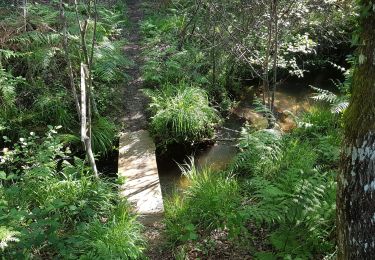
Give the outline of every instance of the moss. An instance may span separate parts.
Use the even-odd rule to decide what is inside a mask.
[[[363,136],[370,131],[375,130],[375,50],[375,27],[373,26],[375,23],[375,15],[372,11],[366,15],[362,15],[361,24],[362,29],[360,33],[360,40],[363,44],[358,49],[358,57],[362,57],[362,58],[354,72],[353,77],[352,96],[349,108],[347,110],[344,117],[346,137],[350,140],[355,140],[359,137]]]

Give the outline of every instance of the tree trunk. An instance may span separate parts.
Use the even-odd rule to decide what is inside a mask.
[[[92,151],[91,134],[91,124],[90,106],[90,98],[87,94],[87,90],[88,88],[86,79],[87,75],[87,69],[85,68],[85,64],[81,63],[81,120],[81,140],[85,148],[87,158],[92,169],[95,175],[95,177],[99,177],[94,156]]]
[[[97,0],[89,1],[86,5],[87,15],[81,22],[79,12],[78,1],[74,0],[76,19],[79,26],[81,45],[83,60],[81,64],[81,138],[90,165],[97,179],[99,176],[95,160],[92,149],[92,106],[95,106],[92,88],[93,83],[92,78],[92,69],[94,53],[94,49],[96,41],[96,35],[98,14],[97,9]],[[89,21],[89,20],[92,15],[94,16],[94,21],[93,34],[91,42],[91,50],[88,49],[86,39]],[[94,112],[96,112],[96,107],[94,107]]]
[[[278,15],[278,0],[273,0],[273,9],[274,29],[274,45],[273,64],[273,81],[272,90],[271,107],[271,111],[274,112],[274,107],[275,95],[277,80],[277,72],[278,52],[278,40],[279,36]]]
[[[267,31],[268,31],[267,40],[267,42],[265,56],[263,67],[263,104],[269,106],[270,106],[270,98],[269,79],[269,65],[270,53],[272,41],[272,12],[270,9],[270,14]],[[267,99],[267,104],[266,102]]]
[[[345,128],[345,134],[344,147],[342,152],[341,167],[338,177],[337,208],[338,260],[355,259],[374,259],[375,253],[375,25],[375,11],[370,0],[362,0],[360,4],[362,9],[360,21],[361,30],[359,35],[360,39],[360,46],[358,50],[358,64],[354,72],[352,84],[352,96],[350,105],[344,116]]]
[[[24,28],[25,33],[27,30],[27,0],[23,0],[23,12]]]

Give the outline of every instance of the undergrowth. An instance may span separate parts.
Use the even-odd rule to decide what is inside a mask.
[[[26,28],[22,31],[23,21],[23,16],[10,7],[8,12],[0,12],[1,19],[0,66],[0,104],[2,108],[0,114],[0,135],[6,135],[14,141],[31,131],[43,133],[43,126],[50,125],[63,125],[62,133],[75,134],[79,131],[79,120],[69,84],[67,59],[64,54],[62,29],[58,5],[51,3],[28,3]],[[122,38],[122,29],[128,24],[125,16],[126,6],[120,1],[112,1],[112,5],[104,4],[98,4],[99,21],[97,25],[96,42],[94,49],[93,78],[93,99],[94,107],[93,116],[94,153],[105,153],[112,148],[112,142],[114,138],[113,121],[109,116],[114,115],[121,102],[118,97],[118,86],[126,81],[126,75],[122,72],[130,63],[123,53],[122,48],[125,42]],[[67,27],[68,51],[75,79],[74,83],[79,89],[80,50],[79,31],[73,4],[65,4],[65,12]],[[93,32],[93,27],[90,22],[87,34],[89,39]],[[79,6],[78,15],[85,11]]]
[[[83,161],[76,157],[72,156],[69,150],[59,139],[57,135],[57,128],[51,128],[43,138],[32,133],[4,151],[0,158],[0,243],[3,257],[11,259],[48,258],[81,259],[140,259],[143,254],[144,243],[141,234],[141,228],[126,201],[119,197],[116,184],[113,180],[95,179]],[[6,139],[6,143],[11,145],[10,140]]]
[[[193,166],[185,171],[192,185],[182,194],[173,196],[166,204],[166,232],[170,245],[176,249],[178,245],[197,244],[207,240],[212,229],[227,230],[229,242],[247,247],[247,253],[258,259],[306,259],[321,258],[335,253],[335,196],[336,192],[335,171],[338,158],[341,134],[337,116],[321,108],[306,114],[303,119],[306,123],[288,134],[282,135],[274,130],[264,130],[256,131],[244,129],[239,145],[241,151],[225,172],[213,172],[207,169],[199,171]],[[268,232],[261,247],[252,241],[254,228]]]

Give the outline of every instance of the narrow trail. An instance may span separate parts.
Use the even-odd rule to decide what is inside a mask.
[[[126,72],[131,78],[124,90],[123,105],[124,103],[124,116],[123,121],[127,130],[134,131],[145,129],[147,125],[147,120],[144,112],[146,109],[147,99],[140,90],[143,83],[140,67],[141,68],[143,61],[141,54],[141,43],[140,26],[139,22],[143,19],[143,14],[140,0],[127,0],[128,10],[128,16],[130,24],[126,37],[129,42],[124,48],[125,54],[133,63],[129,69]]]
[[[129,24],[129,28],[126,33],[125,37],[129,42],[124,48],[125,54],[132,62],[131,67],[125,71],[131,79],[125,87],[123,96],[124,112],[122,122],[124,122],[125,131],[132,133],[141,130],[146,130],[147,126],[147,118],[145,112],[147,108],[148,98],[139,90],[141,90],[143,83],[141,68],[143,63],[141,44],[140,22],[141,22],[144,16],[142,8],[142,0],[127,0]],[[144,235],[147,244],[146,255],[149,259],[160,259],[164,260],[171,259],[169,254],[162,252],[163,236],[164,225],[162,222],[162,215],[157,215],[145,224]],[[134,148],[139,150],[139,147]]]

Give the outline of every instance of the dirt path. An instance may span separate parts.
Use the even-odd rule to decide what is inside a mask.
[[[125,125],[125,130],[128,131],[133,132],[147,128],[147,118],[145,112],[147,108],[148,99],[143,94],[140,90],[143,84],[141,69],[143,63],[141,45],[140,23],[144,16],[142,8],[142,0],[127,0],[129,23],[130,21],[129,29],[125,36],[129,43],[124,47],[125,55],[134,63],[126,72],[131,79],[125,87],[123,100],[124,108],[124,117],[122,121]],[[163,238],[162,235],[164,227],[162,223],[162,216],[158,215],[154,219],[145,225],[144,235],[147,242],[146,256],[150,259],[160,259],[164,260],[171,259],[169,254],[162,251]]]
[[[130,77],[131,79],[126,86],[124,92],[123,105],[124,103],[124,117],[123,122],[125,122],[125,128],[131,131],[135,131],[146,128],[147,124],[145,113],[147,103],[147,99],[140,90],[142,87],[143,82],[140,69],[143,63],[141,52],[141,48],[140,22],[143,18],[143,14],[140,0],[127,0],[128,10],[128,14],[130,25],[130,27],[125,37],[129,42],[124,48],[125,53],[128,58],[132,60],[133,64],[126,72]]]

